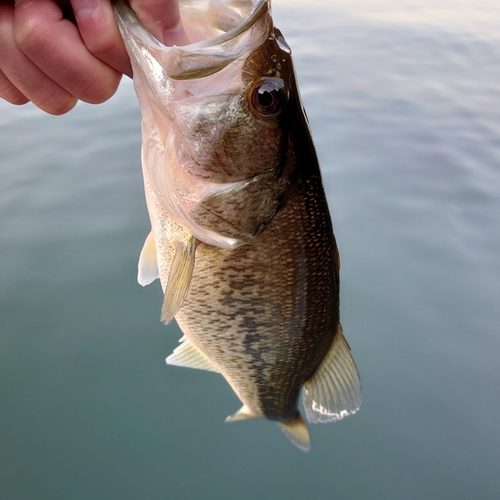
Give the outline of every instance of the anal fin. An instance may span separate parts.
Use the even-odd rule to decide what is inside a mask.
[[[303,398],[307,419],[313,423],[324,423],[336,421],[356,412],[361,404],[361,389],[359,377],[349,346],[342,332],[342,328],[339,323],[331,348],[314,374],[304,385]]]
[[[138,266],[138,281],[140,285],[145,286],[149,284],[159,277],[159,272],[158,265],[156,244],[152,232],[150,232],[147,237],[140,254]]]
[[[192,235],[185,241],[179,241],[177,244],[166,287],[161,312],[161,321],[166,324],[170,323],[181,307],[189,290],[190,285],[195,262],[196,247],[199,241]]]
[[[166,358],[166,363],[172,365],[187,367],[197,369],[201,369],[210,371],[219,372],[219,370],[202,351],[193,344],[188,338],[184,336],[180,340],[180,345],[174,349],[173,353]]]
[[[310,450],[311,446],[310,436],[309,431],[305,422],[303,418],[299,413],[296,419],[290,421],[284,422],[277,422],[283,431],[292,442],[295,445],[302,450],[306,452]]]
[[[257,418],[258,416],[256,415],[244,404],[237,412],[232,415],[228,416],[225,420],[225,422],[232,422],[251,419],[253,418]]]

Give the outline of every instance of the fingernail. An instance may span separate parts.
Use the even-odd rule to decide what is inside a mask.
[[[88,18],[93,15],[97,8],[99,0],[72,0],[72,6],[77,20],[82,21]]]

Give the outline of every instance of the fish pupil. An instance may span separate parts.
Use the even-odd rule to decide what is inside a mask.
[[[273,103],[275,99],[273,92],[264,89],[260,89],[258,95],[258,100],[261,105],[262,106],[266,108],[271,106]]]
[[[266,77],[260,79],[254,83],[248,95],[250,107],[255,114],[263,118],[273,118],[282,110],[285,99],[284,93],[283,91],[284,83],[282,79]]]
[[[256,102],[254,103],[257,110],[264,116],[269,116],[277,114],[281,107],[282,102],[280,88],[273,82],[265,82],[256,88],[255,91]]]

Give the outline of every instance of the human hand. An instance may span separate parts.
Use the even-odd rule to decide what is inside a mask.
[[[30,101],[46,112],[57,115],[65,113],[72,109],[78,100],[96,104],[106,101],[116,92],[122,73],[131,76],[132,70],[115,21],[110,0],[0,0],[0,97],[14,104],[23,104]],[[150,32],[168,45],[189,43],[181,24],[177,0],[131,0],[130,4],[141,21]]]

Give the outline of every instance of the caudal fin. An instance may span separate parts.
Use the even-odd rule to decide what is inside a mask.
[[[305,422],[303,418],[299,413],[296,419],[291,421],[283,422],[277,422],[283,431],[292,442],[295,445],[302,450],[306,452],[310,450],[311,446],[310,436],[309,431]]]

